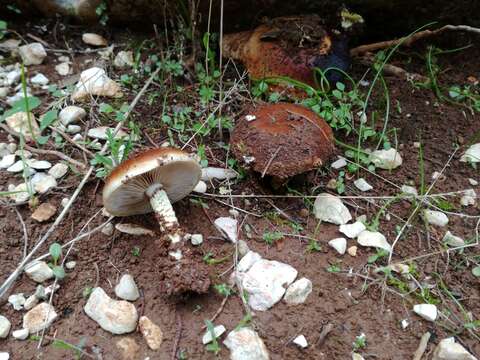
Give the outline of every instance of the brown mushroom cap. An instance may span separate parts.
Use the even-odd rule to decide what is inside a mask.
[[[311,86],[316,87],[313,68],[318,65],[313,64],[315,59],[330,54],[332,50],[332,39],[322,27],[320,18],[314,14],[305,16],[291,16],[275,18],[253,30],[225,35],[222,42],[223,56],[241,61],[247,69],[251,78],[256,79],[284,76],[298,80]]]
[[[324,164],[334,152],[333,133],[328,124],[314,112],[304,106],[287,103],[280,103],[276,104],[262,104],[253,109],[246,111],[244,116],[238,121],[232,135],[230,143],[234,154],[240,162],[248,162],[248,157],[253,157],[251,164],[254,170],[261,173],[271,175],[283,179],[311,170]],[[246,115],[255,115],[255,120],[247,121]]]
[[[162,189],[166,192],[171,203],[181,200],[191,192],[200,179],[201,169],[196,159],[191,155],[180,150],[171,148],[160,148],[147,150],[124,162],[114,169],[106,179],[103,191],[103,200],[104,206],[109,213],[115,216],[126,216],[151,212],[150,200],[146,193],[153,184],[162,184]]]

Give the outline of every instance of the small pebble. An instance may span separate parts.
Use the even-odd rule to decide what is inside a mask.
[[[76,265],[76,261],[68,261],[65,265],[65,266],[68,270],[72,270],[74,269]]]
[[[191,237],[191,241],[192,245],[199,245],[203,243],[203,235],[201,234],[193,234]]]
[[[294,343],[299,346],[299,347],[304,348],[308,347],[308,343],[304,335],[299,335],[293,340],[293,344]]]
[[[28,338],[29,334],[29,330],[27,329],[20,329],[12,332],[12,335],[15,339],[20,340],[25,340]]]

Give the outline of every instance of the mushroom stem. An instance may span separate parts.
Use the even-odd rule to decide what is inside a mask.
[[[150,199],[151,206],[154,211],[159,224],[162,231],[170,230],[178,226],[178,221],[176,215],[166,192],[162,188],[162,187],[159,183],[155,188],[151,188],[146,192]]]

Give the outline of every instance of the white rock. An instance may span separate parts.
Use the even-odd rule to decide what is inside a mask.
[[[7,337],[9,333],[11,328],[11,324],[9,320],[4,316],[0,315],[0,339],[5,338]]]
[[[60,111],[59,115],[59,119],[62,124],[66,126],[74,122],[80,121],[81,120],[87,115],[86,111],[82,108],[77,106],[67,106]]]
[[[27,339],[29,334],[29,330],[27,329],[20,329],[12,332],[12,337],[16,339],[17,340],[23,340]]]
[[[312,283],[309,279],[305,278],[301,278],[290,285],[285,292],[284,301],[289,304],[294,305],[304,303],[309,295],[312,291]]]
[[[108,44],[107,40],[103,37],[97,34],[93,33],[84,33],[82,36],[82,41],[87,44],[89,45],[98,46],[107,46]]]
[[[238,253],[239,258],[242,259],[250,250],[247,243],[243,240],[239,240],[237,243]]]
[[[153,231],[150,230],[142,227],[138,225],[130,223],[117,223],[115,226],[116,229],[121,232],[124,233],[137,236],[141,235],[145,235],[152,236],[154,235]]]
[[[25,340],[28,338],[29,334],[29,330],[24,328],[25,329],[21,329],[13,331],[12,334],[13,337],[18,340]]]
[[[478,184],[478,181],[472,178],[469,178],[468,180],[470,184],[470,185],[475,186],[479,185]]]
[[[66,132],[70,134],[74,134],[78,133],[82,130],[81,127],[81,126],[72,124],[67,126]]]
[[[59,289],[60,287],[60,285],[58,284],[55,285],[55,288],[52,283],[51,285],[47,286],[45,289],[45,296],[49,297],[48,296],[53,292],[51,291],[55,291]],[[37,288],[38,290],[38,287]]]
[[[430,304],[416,304],[418,305],[414,305],[413,310],[415,313],[426,320],[434,322],[436,320],[438,313],[436,305]]]
[[[136,284],[132,275],[128,274],[124,274],[120,279],[119,283],[115,286],[115,294],[120,298],[126,300],[132,301],[136,301],[140,296],[138,288]]]
[[[408,265],[399,263],[397,264],[393,264],[389,266],[392,271],[402,274],[407,274],[410,272],[410,268]]]
[[[146,341],[148,346],[153,350],[158,350],[162,344],[163,338],[163,333],[159,326],[154,323],[146,316],[142,316],[139,320],[139,328]]]
[[[16,152],[17,150],[17,144],[15,143],[9,143],[7,146],[7,150],[12,154]],[[26,153],[29,151],[24,150],[24,153]]]
[[[52,176],[48,174],[39,172],[34,175],[30,181],[30,182],[32,186],[35,191],[41,194],[45,193],[49,190],[57,186],[57,182],[55,178]]]
[[[222,180],[228,179],[232,179],[237,177],[237,173],[233,170],[228,168],[208,167],[207,168],[203,168],[202,171],[201,180],[205,181],[209,181],[213,179]]]
[[[475,163],[480,162],[480,143],[476,143],[476,144],[471,145],[467,150],[461,157],[460,161],[463,162]]]
[[[201,234],[192,234],[190,241],[191,241],[192,245],[196,245],[195,246],[199,245],[203,243],[203,235]]]
[[[92,292],[84,308],[84,310],[88,316],[98,323],[103,329],[114,334],[122,334],[131,332],[136,329],[138,317],[137,311],[134,305],[126,301],[118,301],[111,299],[100,287],[96,287]]]
[[[426,221],[430,224],[436,226],[443,227],[447,225],[449,221],[447,216],[443,212],[432,210],[425,209],[423,213]]]
[[[340,225],[339,230],[342,233],[349,238],[355,238],[362,232],[367,229],[366,228],[365,226],[362,222],[358,221],[354,222],[356,223],[350,224],[346,224]]]
[[[205,193],[207,190],[207,185],[204,181],[200,180],[197,184],[193,190],[194,192],[201,193]]]
[[[63,62],[55,66],[55,69],[58,74],[62,76],[65,76],[69,74],[70,72],[70,66],[68,62]]]
[[[175,251],[171,251],[169,252],[169,256],[170,256],[176,260],[179,261],[181,260],[183,256],[181,251],[182,250],[178,249]]]
[[[36,306],[38,304],[39,300],[35,295],[32,295],[28,297],[25,302],[24,307],[25,310],[29,310]]]
[[[8,298],[8,302],[13,306],[14,310],[18,310],[17,311],[22,309],[24,305],[26,300],[22,292],[17,294],[14,294],[9,296]]]
[[[407,195],[416,196],[414,197],[418,196],[418,192],[416,188],[412,186],[406,185],[402,185],[401,188],[402,193]]]
[[[7,169],[8,172],[18,173],[29,167],[30,161],[29,162],[27,158],[27,161],[19,160],[9,167]]]
[[[121,68],[130,67],[134,66],[133,53],[132,51],[119,51],[116,56],[114,60],[114,66],[118,68]]]
[[[27,276],[36,282],[41,283],[45,281],[54,277],[54,274],[51,268],[47,264],[46,262],[42,261],[37,261],[26,265],[25,270],[24,270]]]
[[[13,39],[9,39],[0,43],[0,50],[7,52],[18,50],[19,45],[21,44],[21,40]]]
[[[10,166],[14,164],[16,155],[14,154],[9,154],[4,156],[0,162],[0,169],[6,169],[10,167]]]
[[[347,164],[347,162],[345,158],[341,157],[339,157],[338,160],[337,160],[331,164],[331,167],[335,169],[339,169],[345,167]]]
[[[0,360],[9,360],[10,358],[10,356],[8,352],[0,352]]]
[[[222,325],[218,325],[213,328],[213,332],[215,336],[215,338],[219,338],[224,332],[225,334],[226,328]],[[202,343],[205,345],[213,341],[213,338],[211,333],[208,329],[204,334],[202,338]]]
[[[18,112],[6,118],[6,122],[9,128],[15,132],[20,133],[25,137],[26,141],[30,141],[32,138],[32,134],[37,137],[40,133],[40,131],[36,120],[34,115],[30,112],[30,123],[29,121],[27,112]]]
[[[244,289],[248,294],[248,303],[252,309],[260,311],[265,311],[281,300],[285,292],[285,287],[291,284],[295,279],[297,275],[297,270],[291,266],[277,261],[272,261],[261,259],[254,263],[250,269],[243,275],[242,285]]]
[[[30,151],[22,149],[17,149],[19,150],[14,151],[14,154],[22,158],[29,159],[32,157],[32,153]]]
[[[376,150],[370,154],[370,161],[377,167],[381,169],[391,170],[401,166],[403,161],[401,155],[394,149],[392,148],[388,150]]]
[[[444,236],[442,240],[442,242],[450,246],[455,247],[461,246],[465,245],[465,241],[460,237],[454,235],[449,231],[447,231]]]
[[[90,95],[95,96],[118,97],[122,96],[119,85],[108,77],[103,69],[96,67],[92,67],[92,68],[85,70],[81,73],[80,78],[72,95],[72,100],[77,101],[81,101],[89,97]]]
[[[37,42],[38,43],[31,43],[26,45],[20,46],[18,50],[23,62],[25,66],[32,65],[37,65],[41,64],[47,55],[47,54],[42,44]]]
[[[242,327],[242,328],[231,331],[223,343],[230,351],[230,360],[269,360],[270,358],[267,349],[262,340],[255,331],[247,327]]]
[[[353,352],[352,355],[352,360],[365,360],[364,357],[357,353]]]
[[[465,191],[463,196],[461,197],[460,202],[462,206],[474,206],[476,203],[477,194],[476,193],[473,189],[469,189]]]
[[[373,189],[373,185],[372,187],[364,178],[360,178],[354,181],[355,188],[356,186],[360,191],[365,192]]]
[[[107,131],[110,130],[113,134],[114,128],[103,126],[95,128],[92,128],[88,130],[87,135],[92,138],[102,140],[106,140],[107,138]],[[123,131],[121,129],[116,133],[115,138],[120,138],[128,136],[128,134]]]
[[[7,97],[10,90],[8,87],[0,87],[0,99]]]
[[[76,264],[76,261],[68,261],[67,263],[66,261],[65,267],[70,270],[73,270],[76,266],[77,262]]]
[[[238,239],[238,234],[237,236],[238,228],[238,223],[236,219],[229,217],[219,217],[221,218],[217,218],[214,222],[215,225],[220,231],[229,240],[233,243],[236,243]]]
[[[64,207],[67,205],[70,199],[68,198],[63,198],[61,201],[61,206]]]
[[[43,160],[37,160],[33,159],[29,164],[30,167],[35,169],[38,170],[43,170],[50,169],[52,165],[51,164],[50,162]]]
[[[401,326],[404,331],[409,325],[409,323],[408,319],[405,319],[401,320]]]
[[[308,343],[304,335],[298,335],[293,341],[293,343],[300,347],[300,348],[304,348],[308,347]]]
[[[6,84],[10,86],[14,85],[18,83],[21,77],[21,71],[20,69],[16,69],[7,73],[5,79],[6,77]]]
[[[31,83],[35,85],[40,85],[38,86],[46,85],[49,83],[49,79],[44,75],[40,73],[30,79]]]
[[[384,235],[379,232],[373,232],[366,230],[359,234],[357,240],[358,244],[367,247],[373,247],[385,250],[389,252],[391,251],[391,245],[387,241]]]
[[[68,166],[66,164],[62,163],[56,163],[48,172],[48,174],[52,176],[56,179],[60,179],[62,177],[66,174],[68,170]]]
[[[337,238],[330,240],[328,243],[331,247],[335,249],[338,253],[342,255],[345,254],[347,244],[347,240],[344,238]]]
[[[23,328],[28,329],[29,333],[32,334],[43,330],[47,328],[55,321],[58,316],[53,306],[45,302],[39,304],[25,314],[23,318]]]
[[[30,196],[29,190],[26,183],[21,183],[13,188],[12,190],[8,190],[13,192],[13,193],[9,195],[11,199],[15,201],[17,204],[25,202],[29,200]],[[30,191],[34,192],[31,188]]]
[[[433,355],[432,360],[477,360],[477,358],[469,353],[463,346],[455,341],[454,337],[452,337],[441,340],[435,349]]]
[[[262,259],[262,257],[256,252],[252,251],[248,251],[241,259],[238,263],[237,266],[237,271],[243,273],[241,272],[246,272],[258,261]]]
[[[347,207],[343,203],[340,199],[333,195],[326,193],[320,193],[317,197],[314,203],[314,213],[317,219],[339,225],[345,224],[352,219],[351,215]]]

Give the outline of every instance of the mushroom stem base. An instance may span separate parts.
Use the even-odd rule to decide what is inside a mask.
[[[165,191],[161,189],[157,189],[150,198],[150,202],[151,206],[155,213],[160,226],[161,230],[164,231],[170,230],[178,226],[178,221],[176,215]]]

